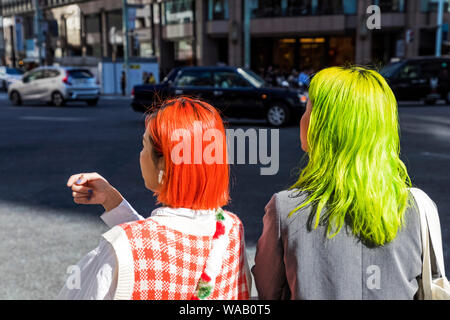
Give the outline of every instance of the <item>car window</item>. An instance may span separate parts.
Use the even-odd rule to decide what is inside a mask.
[[[237,68],[237,72],[244,78],[249,82],[255,87],[258,88],[265,87],[269,86],[263,79],[252,71],[253,70],[247,69]]]
[[[33,72],[32,72],[26,77],[28,81],[28,82],[33,81],[44,78],[44,71],[42,70],[38,70]]]
[[[399,76],[400,78],[405,79],[410,79],[417,78],[419,75],[419,66],[416,64],[406,64],[400,71]]]
[[[172,81],[175,79],[177,74],[178,74],[179,70],[179,68],[175,68],[171,70],[168,75],[164,77],[163,82]]]
[[[78,70],[69,70],[68,73],[71,78],[76,79],[86,79],[93,78],[93,77],[92,73],[88,70],[84,70],[80,69]]]
[[[380,70],[380,74],[384,77],[387,78],[396,77],[397,75],[398,70],[402,67],[403,63],[404,62],[396,62],[387,65]]]
[[[54,69],[47,69],[45,72],[45,78],[52,78],[56,77],[60,75],[60,72],[58,70]]]
[[[232,88],[249,87],[250,85],[242,76],[234,72],[228,71],[222,71],[220,72],[215,72],[214,75],[214,87],[219,88],[225,89],[228,88]]]
[[[427,78],[429,78],[438,77],[441,67],[441,61],[425,61],[427,62],[422,62],[420,66],[421,72],[422,77]]]
[[[194,86],[200,87],[205,87],[213,86],[212,77],[211,72],[209,71],[187,70],[185,70],[180,74],[176,80],[176,86],[179,87],[189,87]]]

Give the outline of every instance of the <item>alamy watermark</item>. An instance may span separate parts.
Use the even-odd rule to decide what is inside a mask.
[[[274,175],[278,173],[279,167],[279,129],[271,129],[269,134],[269,129],[248,129],[245,131],[242,129],[226,129],[226,138],[221,131],[217,129],[210,129],[202,130],[202,121],[195,121],[193,125],[193,134],[189,130],[182,128],[173,131],[171,137],[171,141],[176,143],[171,152],[171,159],[174,164],[222,164],[226,161],[227,164],[251,164],[253,165],[260,164],[267,167],[260,168],[260,175]],[[224,154],[224,141],[226,141],[227,158]],[[248,145],[248,154],[246,151]],[[269,143],[270,145],[270,154],[269,151]]]
[[[77,265],[71,265],[67,268],[66,272],[68,276],[66,280],[66,287],[70,290],[80,290],[81,286],[81,270],[79,266]]]
[[[371,265],[367,267],[366,272],[368,276],[366,281],[366,285],[369,290],[377,290],[381,289],[381,270],[379,266],[375,265]]]
[[[366,20],[366,26],[368,30],[382,29],[381,28],[381,8],[377,5],[371,5],[367,7],[366,14],[367,19]]]

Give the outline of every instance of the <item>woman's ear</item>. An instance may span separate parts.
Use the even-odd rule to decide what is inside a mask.
[[[160,156],[157,161],[157,166],[158,170],[166,171],[165,170],[165,160],[164,156]]]

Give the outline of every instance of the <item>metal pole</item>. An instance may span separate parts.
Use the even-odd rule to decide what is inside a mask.
[[[155,32],[154,13],[154,6],[152,2],[150,5],[150,9],[151,33],[151,37],[152,55],[155,56],[156,56],[155,36]]]
[[[444,4],[444,0],[439,0],[438,6],[437,21],[436,41],[436,56],[439,57],[441,56],[442,48],[442,32],[443,18]]]
[[[251,16],[250,7],[250,1],[243,1],[244,3],[244,22],[243,26],[244,32],[244,65],[246,68],[250,68],[251,52],[250,53],[251,48],[251,44],[250,23],[250,14]]]
[[[124,67],[126,84],[125,87],[126,94],[128,94],[129,90],[129,82],[130,84],[129,77],[129,41],[128,36],[129,30],[128,5],[127,0],[122,0],[122,9],[123,7],[122,14],[123,45],[124,47],[123,51],[124,57]]]
[[[36,44],[38,51],[38,57],[39,65],[43,64],[42,63],[41,41],[41,35],[40,24],[41,22],[39,0],[34,0],[34,6],[35,10],[34,17],[34,37],[36,40]]]
[[[4,62],[5,52],[5,46],[4,35],[3,16],[3,2],[4,1],[0,0],[0,56],[3,58],[0,58],[0,65],[3,65],[5,61]]]
[[[192,48],[192,62],[194,66],[197,66],[197,60],[198,62],[197,55],[197,14],[196,10],[197,6],[196,5],[196,1],[193,1],[192,4],[193,19],[192,23],[193,27],[193,31]]]

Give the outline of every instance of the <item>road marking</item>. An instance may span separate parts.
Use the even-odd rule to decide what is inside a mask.
[[[20,120],[31,120],[36,121],[34,120],[41,121],[59,121],[74,122],[79,122],[90,121],[94,120],[89,118],[71,117],[54,117],[36,116],[22,116],[24,117],[19,117]]]
[[[431,157],[446,159],[450,159],[450,155],[448,154],[443,154],[428,152],[422,152],[421,155]]]

